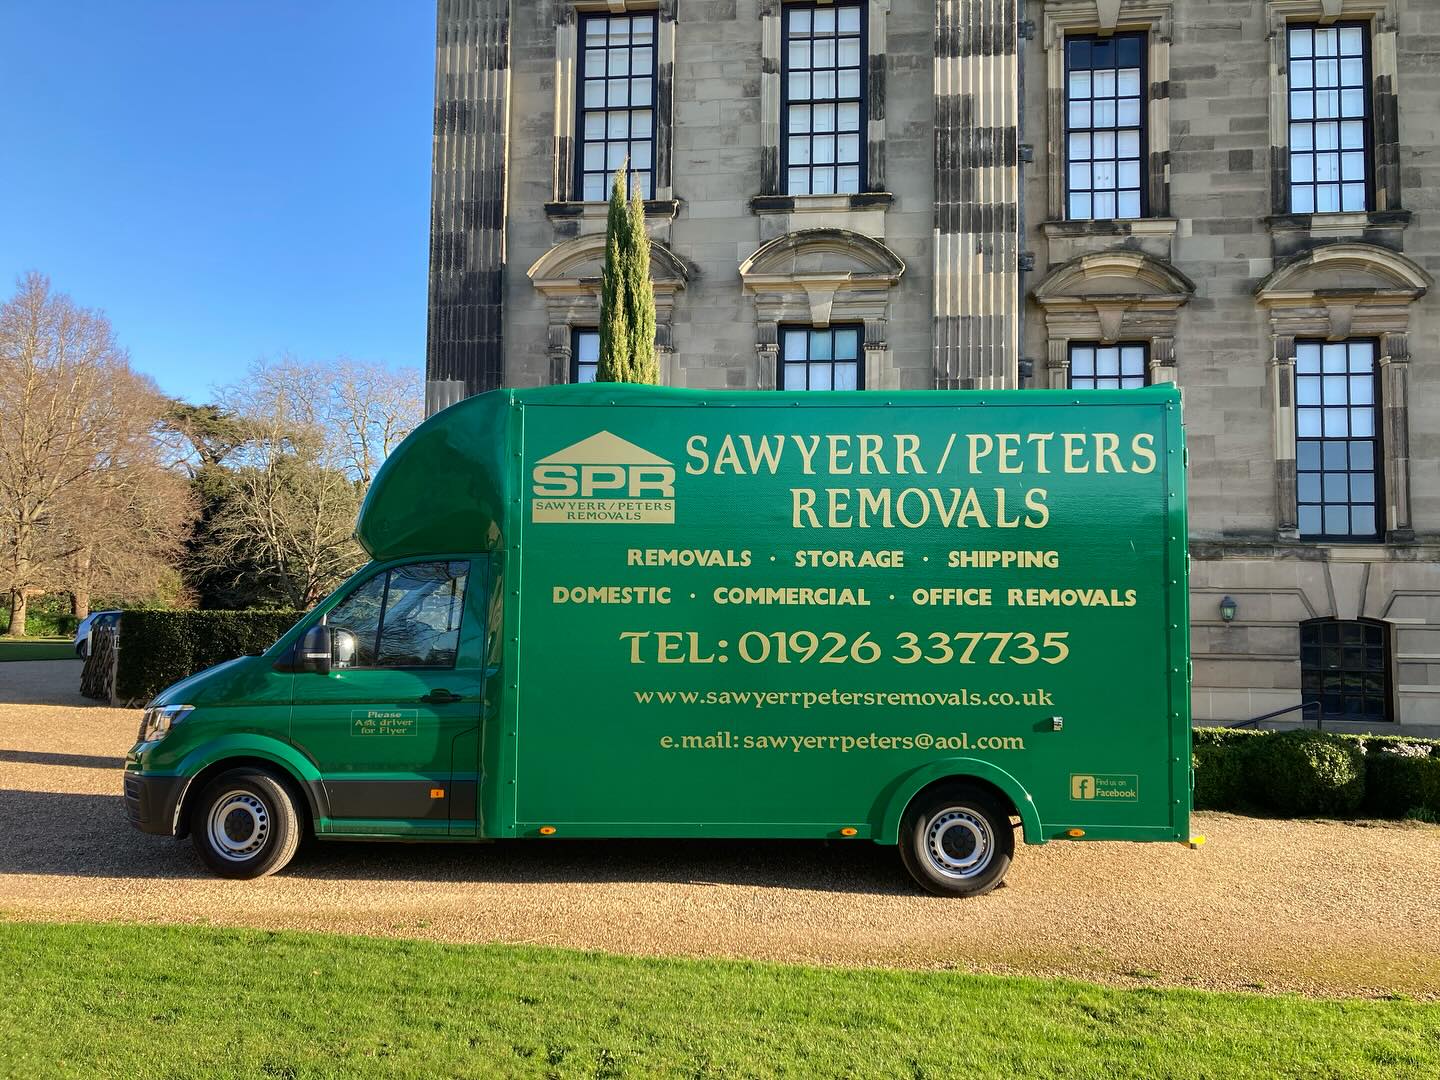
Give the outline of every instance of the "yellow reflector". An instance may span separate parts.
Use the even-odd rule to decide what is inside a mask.
[[[1191,836],[1189,843],[1192,849],[1197,849],[1205,844],[1206,840],[1206,837],[1202,835]]]
[[[852,826],[840,829],[841,835],[849,837],[857,835],[858,830]]]
[[[552,835],[556,832],[556,828],[552,826],[544,826],[539,829],[540,834],[547,836]]]
[[[445,797],[445,792],[443,788],[432,788],[430,791],[430,799],[441,799]]]
[[[1069,830],[1068,830],[1066,835],[1073,838],[1083,837],[1085,833],[1084,829],[1074,828]]]

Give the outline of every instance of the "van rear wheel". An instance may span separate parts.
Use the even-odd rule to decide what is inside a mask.
[[[237,769],[222,774],[207,784],[192,806],[190,821],[192,842],[204,863],[215,873],[232,879],[251,879],[275,873],[292,860],[302,835],[302,820],[289,789],[274,776],[256,769]]]
[[[899,839],[900,855],[907,870],[920,886],[933,894],[945,896],[980,896],[994,889],[1005,877],[1014,855],[1014,832],[1008,806],[991,793],[975,785],[955,783],[923,793],[911,802],[903,819]]]

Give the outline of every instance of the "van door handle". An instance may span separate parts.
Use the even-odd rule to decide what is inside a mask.
[[[457,695],[444,688],[436,688],[420,698],[421,702],[433,704],[440,704],[458,702],[464,699],[461,695]]]

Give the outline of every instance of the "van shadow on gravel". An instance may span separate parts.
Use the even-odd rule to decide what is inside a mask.
[[[844,893],[899,895],[912,893],[893,849],[868,842],[691,840],[522,840],[493,843],[389,843],[311,840],[279,877],[319,882],[547,884],[653,883],[761,887]],[[212,877],[195,856],[190,842],[140,833],[128,823],[121,796],[0,789],[0,834],[8,840],[0,849],[0,874],[133,879],[204,879]]]
[[[0,762],[27,764],[50,765],[66,767],[108,769],[121,770],[125,761],[124,757],[60,753],[56,752],[15,750],[0,748]]]
[[[543,841],[521,840],[482,844],[392,844],[345,842],[314,842],[285,873],[318,880],[480,881],[502,884],[683,884],[794,889],[809,891],[894,895],[912,893],[894,848],[863,841],[851,843],[781,840],[718,840],[580,839]]]

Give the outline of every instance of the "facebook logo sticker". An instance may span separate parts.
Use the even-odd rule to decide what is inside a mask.
[[[1135,774],[1070,774],[1070,801],[1138,802],[1139,792],[1139,777]]]

